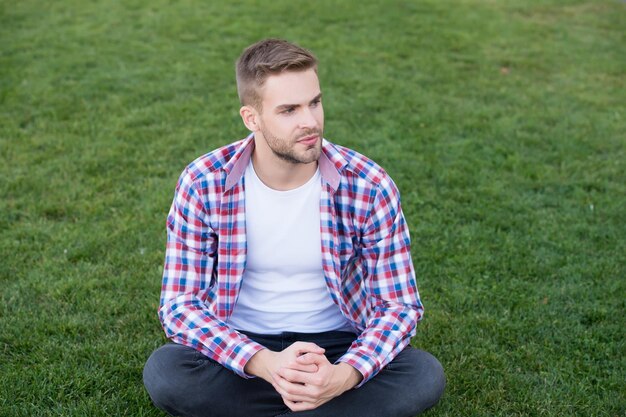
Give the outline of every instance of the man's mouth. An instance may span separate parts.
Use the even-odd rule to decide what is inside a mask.
[[[313,135],[308,135],[299,139],[298,140],[297,142],[307,146],[311,146],[316,144],[319,138],[319,134],[311,134]]]

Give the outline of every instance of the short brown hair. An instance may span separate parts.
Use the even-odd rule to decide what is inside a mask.
[[[254,44],[245,49],[237,61],[236,66],[236,76],[239,99],[242,105],[251,105],[261,111],[261,97],[259,91],[269,76],[278,74],[284,71],[304,71],[312,68],[317,70],[317,59],[311,52],[296,45],[281,39],[265,39]]]

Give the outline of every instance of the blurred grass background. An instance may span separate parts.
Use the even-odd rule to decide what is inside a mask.
[[[328,139],[360,151],[383,165],[399,185],[413,240],[412,250],[426,315],[412,344],[434,353],[443,363],[449,380],[446,395],[429,416],[621,416],[626,414],[626,300],[626,93],[626,4],[622,1],[528,0],[388,1],[144,1],[0,1],[0,416],[163,416],[150,403],[141,383],[142,365],[153,349],[165,342],[156,314],[165,242],[165,219],[179,172],[195,157],[248,134],[239,119],[233,63],[245,46],[264,37],[283,37],[311,49],[319,56]]]

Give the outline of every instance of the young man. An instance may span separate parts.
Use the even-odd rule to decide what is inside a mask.
[[[324,119],[316,58],[308,51],[282,40],[268,39],[247,47],[236,64],[241,119],[252,134],[245,139],[206,154],[190,164],[180,177],[167,222],[168,239],[159,315],[167,336],[174,342],[155,351],[144,368],[144,383],[155,405],[175,416],[208,416],[273,417],[286,414],[297,416],[411,417],[436,404],[444,389],[445,379],[441,365],[432,355],[408,346],[424,311],[418,295],[410,252],[409,232],[400,206],[398,190],[386,172],[365,156],[322,139]]]

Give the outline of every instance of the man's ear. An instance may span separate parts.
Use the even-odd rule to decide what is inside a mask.
[[[240,107],[240,115],[244,124],[251,132],[255,132],[259,130],[259,113],[254,107],[247,105]]]

